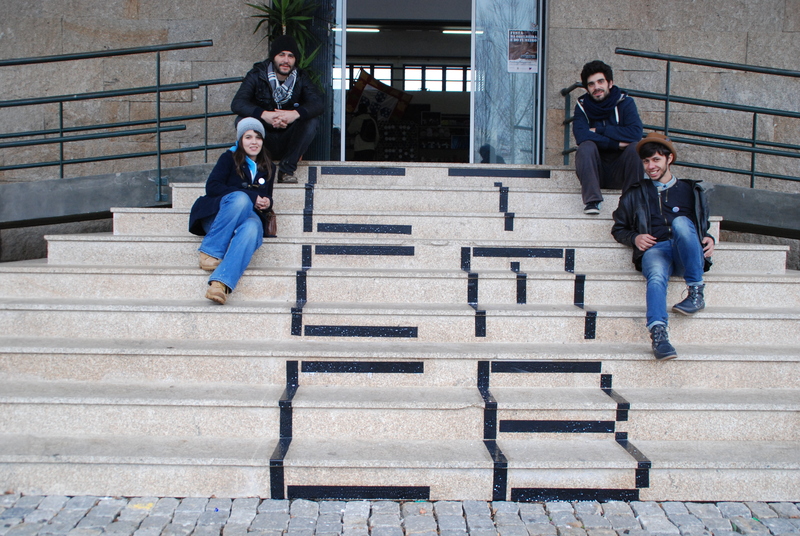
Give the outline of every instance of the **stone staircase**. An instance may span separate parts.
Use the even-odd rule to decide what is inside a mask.
[[[0,485],[16,492],[76,495],[523,500],[797,500],[800,483],[800,274],[785,270],[786,247],[719,243],[707,282],[707,309],[692,318],[672,318],[670,333],[681,357],[663,364],[653,360],[644,323],[644,281],[630,263],[630,250],[614,242],[609,233],[616,195],[609,191],[600,217],[583,216],[573,172],[516,166],[388,164],[377,166],[312,162],[300,168],[300,185],[275,185],[280,237],[266,240],[225,307],[203,299],[207,274],[196,267],[199,239],[186,231],[188,210],[204,183],[173,184],[173,209],[115,209],[113,234],[50,236],[47,260],[0,264]],[[678,302],[683,286],[677,280],[668,299]]]

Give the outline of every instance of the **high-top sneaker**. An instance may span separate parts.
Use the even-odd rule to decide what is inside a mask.
[[[650,333],[652,341],[652,347],[654,355],[657,360],[668,360],[678,357],[675,349],[669,342],[666,326],[662,324],[656,324],[650,328]]]
[[[672,311],[678,313],[685,315],[690,316],[704,309],[705,305],[704,298],[704,284],[700,284],[696,285],[690,285],[687,287],[688,291],[687,297],[673,306]]]

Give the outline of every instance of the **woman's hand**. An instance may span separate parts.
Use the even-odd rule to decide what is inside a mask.
[[[271,201],[268,197],[259,196],[258,195],[254,206],[256,210],[260,210],[261,211],[269,209],[271,205]]]

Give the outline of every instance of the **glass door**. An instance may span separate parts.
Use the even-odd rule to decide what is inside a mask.
[[[471,121],[470,161],[477,163],[541,164],[543,159],[544,91],[544,56],[543,52],[544,0],[473,0],[472,31],[472,67],[473,79],[471,99],[472,110]]]

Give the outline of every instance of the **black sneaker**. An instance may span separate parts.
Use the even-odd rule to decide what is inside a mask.
[[[704,284],[698,285],[688,285],[688,296],[680,302],[672,307],[672,311],[678,313],[688,316],[692,315],[699,311],[703,310],[705,306],[704,297]]]
[[[657,324],[650,328],[650,333],[652,341],[652,348],[654,355],[657,360],[668,360],[678,357],[675,348],[669,343],[666,326],[662,324]]]
[[[279,170],[277,180],[278,183],[289,183],[294,184],[298,182],[297,178],[292,174],[286,173]]]
[[[583,210],[584,214],[591,215],[596,215],[600,214],[600,210],[601,202],[592,202],[586,204]]]

